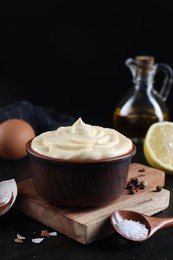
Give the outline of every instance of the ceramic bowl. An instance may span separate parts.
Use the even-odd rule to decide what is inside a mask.
[[[32,138],[26,145],[26,149],[29,157],[33,179],[36,189],[41,196],[51,203],[59,206],[59,205],[71,207],[82,207],[99,206],[110,202],[121,196],[125,188],[127,180],[129,167],[132,158],[136,152],[136,146],[133,144],[132,150],[124,155],[113,158],[96,160],[72,160],[51,158],[40,154],[34,151],[31,147]]]

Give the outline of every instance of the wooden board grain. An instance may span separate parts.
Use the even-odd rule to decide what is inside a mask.
[[[165,172],[137,163],[132,163],[130,166],[128,176],[128,180],[133,177],[137,177],[141,181],[147,181],[148,185],[144,190],[140,190],[134,194],[130,194],[126,188],[124,192],[119,198],[103,206],[87,208],[79,208],[59,207],[52,205],[40,196],[35,189],[34,184],[32,179],[26,180],[18,183],[18,197],[14,206],[22,212],[44,224],[81,243],[85,244],[89,244],[114,232],[110,224],[110,216],[113,211],[117,209],[129,209],[150,215],[155,214],[165,209],[169,206],[170,196],[170,192],[163,188],[160,192],[156,192],[155,189],[157,185],[164,187],[165,183]]]

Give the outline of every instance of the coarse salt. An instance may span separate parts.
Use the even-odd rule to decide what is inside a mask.
[[[117,226],[120,232],[124,235],[129,238],[136,239],[141,239],[146,238],[148,234],[148,230],[145,225],[139,222],[140,221],[136,221],[125,219],[124,220],[117,223]]]

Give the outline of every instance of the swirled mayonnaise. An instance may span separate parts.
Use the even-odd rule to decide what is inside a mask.
[[[33,150],[39,153],[53,158],[72,159],[78,159],[82,160],[89,159],[96,160],[94,159],[111,158],[117,156],[122,155],[126,153],[132,149],[132,141],[120,133],[113,129],[109,128],[105,128],[84,123],[80,117],[72,126],[59,127],[57,130],[49,131],[43,133],[37,136],[32,140],[31,147]]]

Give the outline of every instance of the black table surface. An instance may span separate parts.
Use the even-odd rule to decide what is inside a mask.
[[[35,220],[20,212],[13,206],[6,214],[0,217],[0,260],[9,259],[38,259],[42,260],[46,259],[85,260],[96,259],[103,260],[113,260],[117,259],[124,260],[146,259],[151,260],[157,259],[158,260],[166,260],[173,259],[173,228],[168,228],[157,231],[149,240],[143,243],[135,243],[127,241],[120,237],[118,234],[114,233],[88,245],[82,244],[58,232],[57,231],[57,236],[46,237],[42,242],[38,244],[32,243],[32,238],[36,237],[40,237],[41,230],[46,229],[50,232],[55,231],[50,228]],[[17,182],[31,177],[30,167],[29,166],[29,158],[27,157],[17,161],[7,161],[0,159],[0,181],[12,178],[14,178]],[[173,217],[173,205],[172,201],[173,191],[173,175],[166,173],[165,176],[165,188],[170,190],[170,203],[167,209],[156,214],[157,217]],[[137,145],[137,151],[132,161],[148,165],[143,154],[142,145]],[[18,233],[26,238],[23,243],[17,243],[13,241]]]

